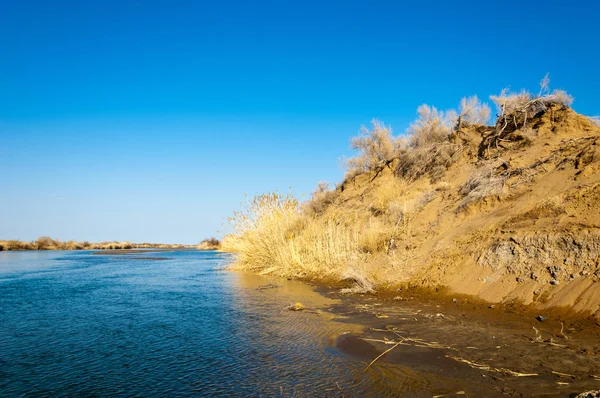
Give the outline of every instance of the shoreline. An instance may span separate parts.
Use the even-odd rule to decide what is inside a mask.
[[[386,372],[393,368],[421,372],[428,378],[440,378],[445,389],[452,380],[475,396],[528,396],[534,393],[546,396],[574,396],[582,392],[600,389],[600,323],[591,317],[567,316],[560,312],[537,312],[520,305],[491,304],[463,295],[454,295],[443,292],[428,292],[423,289],[403,290],[405,298],[398,300],[388,294],[341,294],[337,288],[315,282],[303,281],[324,297],[341,302],[328,307],[337,322],[361,325],[363,332],[342,334],[336,337],[333,346],[342,354],[365,362],[365,371]],[[458,386],[456,391],[439,391],[439,396],[459,394]],[[536,318],[539,314],[544,314],[543,322]],[[264,277],[270,280],[279,279],[271,276]]]
[[[339,295],[341,297],[373,297],[383,301],[398,302],[414,301],[438,305],[448,308],[456,308],[466,311],[487,313],[491,311],[497,314],[513,314],[524,319],[534,319],[540,315],[553,319],[560,319],[564,322],[569,322],[575,324],[583,324],[591,328],[600,327],[600,312],[584,311],[578,311],[568,306],[543,306],[546,302],[525,303],[516,298],[505,301],[488,301],[476,295],[456,292],[447,286],[419,286],[415,284],[404,284],[393,288],[383,289],[373,292],[344,294],[339,292],[350,285],[344,282],[305,278],[294,279],[322,289],[323,294]],[[231,269],[237,272],[247,272],[233,268]],[[271,277],[288,279],[273,275],[266,275]]]
[[[94,247],[73,249],[57,248],[31,249],[25,248],[2,250],[0,252],[33,252],[37,251],[41,252],[48,251],[73,251],[77,252],[88,251],[103,251],[107,252],[112,251],[118,251],[122,253],[124,252],[137,250],[140,251],[147,251],[178,250],[196,250],[203,251],[203,249],[199,249],[195,246],[184,246],[156,247],[135,247],[130,248],[115,249],[113,248],[92,248]]]

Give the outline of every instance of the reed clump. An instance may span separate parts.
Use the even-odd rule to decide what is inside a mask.
[[[292,194],[271,193],[258,196],[246,202],[241,210],[237,212],[229,219],[233,232],[225,237],[222,244],[223,250],[236,252],[238,256],[234,268],[265,274],[273,274],[284,277],[299,278],[318,278],[326,280],[339,280],[350,264],[361,260],[359,231],[345,220],[334,217],[315,217],[313,212],[304,208]]]

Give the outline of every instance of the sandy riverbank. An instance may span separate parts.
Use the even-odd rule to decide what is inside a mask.
[[[336,337],[334,345],[339,352],[352,358],[364,361],[366,372],[374,372],[397,381],[405,393],[411,392],[418,396],[453,396],[464,393],[468,396],[535,396],[554,397],[573,396],[586,391],[600,389],[600,326],[593,317],[583,317],[559,312],[533,312],[530,307],[505,304],[494,305],[469,297],[422,290],[405,290],[397,295],[341,295],[337,289],[313,285],[316,291],[338,303],[329,306],[328,311],[335,315],[333,321],[361,326],[360,331],[342,334]],[[277,278],[264,278],[277,284]],[[380,357],[387,350],[391,350]]]

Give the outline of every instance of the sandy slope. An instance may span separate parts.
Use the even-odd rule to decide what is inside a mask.
[[[455,134],[452,140],[464,146],[458,161],[451,165],[441,178],[422,177],[414,181],[402,181],[402,192],[393,194],[393,202],[404,206],[403,233],[401,237],[390,242],[386,254],[372,256],[371,265],[379,274],[379,280],[387,282],[390,288],[404,284],[415,284],[427,286],[447,286],[454,292],[475,295],[492,302],[516,301],[541,307],[565,307],[581,313],[588,312],[600,317],[600,169],[600,129],[587,118],[567,108],[553,106],[550,110],[532,120],[527,130],[513,132],[507,139],[490,145],[489,136],[491,128],[482,126],[469,128]],[[364,174],[345,181],[337,190],[336,198],[325,212],[351,214],[364,224],[377,222],[382,191],[395,181],[396,161],[377,173]],[[464,185],[468,182],[476,188],[470,189]]]

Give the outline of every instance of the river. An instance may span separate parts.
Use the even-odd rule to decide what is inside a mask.
[[[0,252],[0,397],[114,396],[137,397],[192,396],[258,397],[371,397],[390,396],[413,397],[450,396],[566,396],[600,385],[597,339],[589,343],[570,329],[559,332],[560,322],[540,325],[533,319],[506,326],[509,318],[469,320],[467,314],[447,306],[380,299],[375,296],[343,297],[301,282],[228,271],[231,255],[190,250],[109,253],[82,251]],[[364,371],[374,358],[400,340],[402,344]],[[306,310],[293,312],[286,308],[299,301]],[[553,337],[537,339],[532,326]]]

